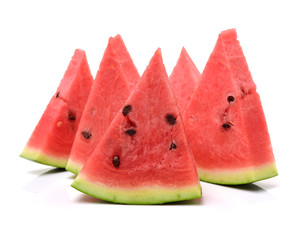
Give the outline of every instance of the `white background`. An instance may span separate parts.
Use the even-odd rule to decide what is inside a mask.
[[[154,1],[47,1],[0,1],[0,57],[1,155],[0,239],[7,239],[196,239],[299,239],[300,200],[299,196],[300,140],[299,88],[300,74],[300,9],[296,1]],[[203,189],[203,199],[156,206],[129,206],[102,202],[78,192],[70,186],[74,178],[73,174],[22,159],[19,155],[59,83],[76,48],[85,49],[93,75],[95,75],[109,37],[120,33],[141,75],[157,47],[161,47],[166,68],[169,75],[177,60],[182,46],[184,46],[201,72],[212,50],[220,31],[235,27],[263,104],[269,128],[279,173],[278,177],[245,186],[227,187],[201,182]]]

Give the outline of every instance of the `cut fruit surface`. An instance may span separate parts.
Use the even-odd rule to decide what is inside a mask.
[[[20,156],[32,160],[48,165],[64,168],[66,166],[71,149],[81,116],[93,82],[93,80],[84,51],[77,49],[74,54],[71,61],[57,90],[51,99],[47,107]]]
[[[120,35],[115,36],[117,37],[110,38],[105,52],[103,57],[89,97],[86,105],[83,114],[74,142],[66,169],[76,174],[78,174],[82,167],[91,155],[99,142],[108,128],[112,120],[124,103],[135,86],[139,78],[138,72],[128,52]]]
[[[195,91],[183,117],[187,135],[196,163],[200,179],[209,182],[224,184],[241,184],[256,181],[278,175],[266,122],[259,95],[256,91],[256,86],[253,81],[240,45],[237,39],[237,35],[235,29],[230,29],[221,33],[203,72],[201,81]]]
[[[186,137],[176,101],[168,82],[168,78],[163,64],[160,50],[157,50],[134,91],[119,111],[99,144],[74,181],[72,186],[85,193],[104,200],[121,203],[134,204],[152,204],[199,198],[201,194],[201,189],[194,161]]]
[[[191,97],[197,85],[200,81],[201,75],[197,68],[185,49],[183,47],[179,58],[170,76],[170,84],[176,98],[177,103],[181,114],[185,111],[186,107],[191,99]]]

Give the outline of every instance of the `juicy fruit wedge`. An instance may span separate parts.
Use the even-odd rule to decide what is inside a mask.
[[[200,180],[222,184],[242,184],[272,177],[277,175],[274,157],[266,122],[259,95],[256,91],[256,86],[253,81],[240,45],[237,39],[236,30],[233,29],[222,32],[219,36],[218,40],[203,72],[201,80],[183,117],[187,135],[196,163]]]
[[[197,85],[200,81],[201,75],[197,68],[185,49],[183,47],[180,56],[171,74],[169,79],[170,81],[171,87],[175,95],[180,112],[182,115],[185,110]]]
[[[115,36],[117,37],[110,38],[96,77],[79,126],[66,169],[76,174],[78,174],[82,167],[93,152],[96,146],[103,136],[110,124],[113,118],[122,106],[135,86],[139,78],[138,72],[128,52],[120,35]]]
[[[93,78],[90,72],[86,56],[84,51],[77,49],[74,54],[66,72],[57,90],[51,99],[40,120],[20,156],[32,160],[49,165],[63,168],[66,166],[73,142],[86,101],[93,82]]]
[[[153,204],[197,198],[201,197],[201,189],[193,157],[189,148],[176,101],[168,83],[168,78],[163,64],[160,50],[157,50],[134,91],[117,114],[103,138],[96,148],[90,159],[86,163],[73,183],[73,187],[91,196],[113,202],[132,204]]]

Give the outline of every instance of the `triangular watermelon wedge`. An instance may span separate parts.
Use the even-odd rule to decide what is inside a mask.
[[[93,82],[93,80],[84,51],[76,49],[71,61],[57,90],[53,96],[20,156],[32,160],[48,165],[64,168],[66,166],[71,149],[81,116]]]
[[[197,85],[200,81],[201,77],[201,74],[188,54],[185,48],[183,47],[178,60],[169,78],[172,89],[175,95],[180,112],[182,115],[185,110]]]
[[[220,184],[242,184],[256,181],[272,177],[277,175],[274,157],[266,122],[259,95],[256,91],[256,86],[253,81],[243,53],[239,43],[235,29],[231,29],[221,33],[213,51],[202,74],[202,79],[195,92],[189,105],[186,110],[183,118],[187,135],[197,166],[199,177],[201,180]]]
[[[109,39],[108,44],[99,67],[91,92],[87,101],[74,143],[72,149],[66,169],[76,174],[77,174],[88,159],[101,139],[116,114],[122,106],[134,88],[137,82],[140,77],[136,68],[130,56],[120,35]]]
[[[193,157],[190,151],[175,98],[168,83],[168,78],[163,64],[160,50],[157,50],[136,88],[114,119],[102,140],[96,148],[92,156],[84,166],[73,183],[73,187],[91,196],[113,202],[132,204],[153,204],[197,198],[201,197],[201,189]]]

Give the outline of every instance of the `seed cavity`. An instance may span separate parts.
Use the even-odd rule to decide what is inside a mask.
[[[133,120],[128,119],[128,122],[129,126],[135,128],[136,126],[135,122],[131,121]]]
[[[136,134],[136,130],[134,129],[129,129],[125,131],[126,134],[130,136],[132,136]]]
[[[132,109],[131,105],[127,105],[123,108],[122,113],[125,117],[126,116],[132,111]]]
[[[76,120],[76,117],[74,112],[70,111],[68,113],[68,120],[72,121]]]
[[[243,88],[241,88],[242,96],[243,99],[247,94],[246,90]]]
[[[233,125],[233,123],[231,122],[226,122],[228,123],[224,123],[222,126],[223,129],[230,129]]]
[[[118,156],[114,156],[112,162],[112,163],[116,169],[117,168],[120,166],[120,158]]]
[[[234,101],[235,98],[232,96],[228,96],[227,100],[229,103]]]
[[[93,115],[96,113],[96,110],[93,106],[90,110],[90,114]]]
[[[57,127],[60,127],[62,125],[62,121],[58,121],[57,123]]]
[[[166,120],[170,125],[174,125],[176,122],[176,117],[175,116],[171,114],[167,114],[166,116]]]
[[[123,125],[124,125],[124,128],[136,128],[136,123],[130,119],[128,118],[130,117],[126,117],[125,121]]]
[[[177,147],[177,145],[176,144],[172,142],[170,146],[169,150],[176,149]]]
[[[81,133],[84,138],[88,140],[88,138],[89,140],[92,135],[90,132],[86,131],[82,131]]]

